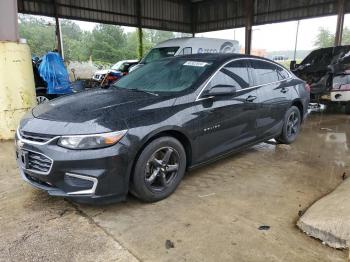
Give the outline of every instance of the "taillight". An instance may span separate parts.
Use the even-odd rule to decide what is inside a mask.
[[[305,89],[309,94],[311,91],[311,87],[307,82],[305,85]]]

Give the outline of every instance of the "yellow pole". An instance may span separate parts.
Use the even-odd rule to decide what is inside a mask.
[[[1,0],[0,3],[0,86],[0,139],[12,139],[21,118],[30,108],[36,105],[34,77],[32,68],[31,55],[28,45],[19,40],[18,34],[17,5],[17,1],[9,0]]]

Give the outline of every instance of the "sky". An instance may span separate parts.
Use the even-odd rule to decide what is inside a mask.
[[[291,21],[293,22],[288,22],[255,26],[253,28],[253,34],[252,47],[255,49],[264,49],[268,51],[294,50],[297,25],[297,21]],[[299,27],[298,41],[297,50],[310,50],[315,48],[314,44],[319,28],[322,27],[328,29],[334,34],[336,30],[336,24],[337,16],[330,16],[326,17],[301,20]],[[197,37],[206,37],[228,39],[235,39],[239,41],[242,46],[244,46],[244,28],[239,28],[237,29],[232,29],[196,34]],[[91,31],[96,24],[89,22],[76,21],[83,30]],[[350,14],[345,15],[345,26],[350,27]],[[133,27],[122,27],[128,32],[135,30]]]

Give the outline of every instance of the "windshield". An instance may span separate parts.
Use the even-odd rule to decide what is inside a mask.
[[[162,58],[174,56],[177,51],[180,48],[178,47],[164,47],[160,48],[153,48],[146,56],[142,61],[143,65],[144,64],[158,60]]]
[[[174,60],[164,60],[158,61],[145,65],[142,67],[117,81],[113,86],[119,88],[134,89],[151,92],[180,92],[192,87],[204,72],[211,66],[212,62],[195,61],[191,61],[180,59]]]
[[[120,61],[118,62],[112,66],[112,69],[116,70],[120,70],[122,65],[123,65],[124,61]]]

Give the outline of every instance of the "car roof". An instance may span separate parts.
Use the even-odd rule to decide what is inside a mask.
[[[218,63],[223,63],[227,61],[239,58],[256,59],[263,60],[277,64],[274,61],[261,57],[250,55],[241,54],[233,53],[206,53],[204,54],[196,54],[177,56],[172,57],[169,59],[186,59],[199,60],[212,61]]]
[[[325,50],[340,49],[346,49],[350,48],[350,45],[341,45],[341,46],[325,47],[312,50],[312,52],[317,51],[321,51],[321,50],[325,51]]]
[[[175,38],[169,39],[159,43],[154,47],[156,48],[169,47],[176,45],[180,46],[191,45],[200,43],[201,44],[206,43],[210,44],[215,43],[222,43],[226,42],[237,43],[238,45],[238,41],[236,40],[222,39],[216,38],[196,37],[182,37],[178,38]]]

